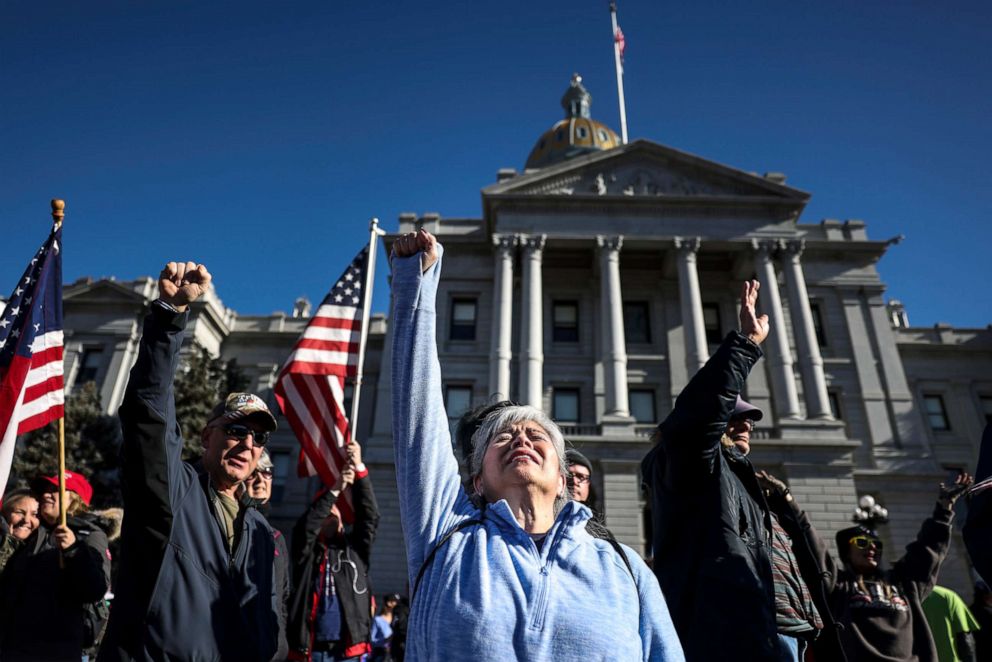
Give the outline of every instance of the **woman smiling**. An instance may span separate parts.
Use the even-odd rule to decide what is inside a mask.
[[[558,427],[541,411],[532,407],[509,405],[490,412],[472,438],[470,495],[462,489],[442,400],[441,375],[437,353],[435,303],[442,250],[432,235],[424,231],[399,238],[393,248],[392,378],[394,439],[402,521],[406,539],[412,603],[407,643],[409,660],[489,659],[582,660],[683,660],[683,654],[657,581],[634,551],[614,541],[592,537],[585,529],[592,512],[568,498],[564,440]]]

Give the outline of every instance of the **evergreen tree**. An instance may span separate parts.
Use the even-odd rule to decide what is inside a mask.
[[[176,415],[181,427],[184,441],[183,459],[192,460],[199,457],[202,453],[200,434],[204,426],[208,421],[213,407],[229,393],[243,390],[247,387],[248,381],[234,359],[225,362],[219,358],[212,358],[205,348],[194,345],[185,360],[175,380]]]
[[[65,429],[66,469],[84,475],[94,487],[93,506],[117,505],[121,504],[118,459],[121,440],[120,424],[117,417],[104,414],[98,389],[94,382],[87,382],[68,396],[65,405]],[[32,479],[39,475],[52,476],[58,472],[58,420],[19,438],[12,462],[12,486],[25,486]]]

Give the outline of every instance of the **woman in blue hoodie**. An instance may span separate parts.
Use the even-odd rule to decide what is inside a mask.
[[[505,407],[486,417],[473,439],[471,496],[462,489],[442,400],[440,367],[437,355],[435,301],[443,251],[431,234],[422,231],[402,237],[393,246],[392,383],[393,430],[401,513],[406,542],[412,600],[406,658],[413,661],[467,659],[574,660],[684,660],[682,650],[659,587],[652,573],[633,550],[609,540],[592,537],[585,529],[592,512],[567,497],[564,440],[556,425],[542,412],[532,407]]]

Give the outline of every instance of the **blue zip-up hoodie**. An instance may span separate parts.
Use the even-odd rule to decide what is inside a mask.
[[[637,554],[625,547],[634,577],[609,542],[591,537],[584,528],[592,512],[572,501],[560,511],[540,550],[516,520],[504,499],[479,512],[462,489],[442,400],[440,367],[436,347],[435,299],[442,259],[422,275],[419,254],[406,258],[393,258],[392,368],[393,426],[401,515],[405,535],[411,588],[425,558],[449,530],[468,518],[482,518],[483,524],[460,529],[441,547],[425,573],[412,603],[406,657],[413,662],[431,660],[684,660],[682,650],[657,581]]]

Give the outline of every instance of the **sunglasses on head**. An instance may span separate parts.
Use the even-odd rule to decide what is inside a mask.
[[[268,441],[269,437],[269,433],[264,431],[257,431],[248,426],[238,423],[230,423],[221,427],[228,437],[242,442],[246,441],[250,434],[255,445],[260,447],[265,445]]]
[[[883,545],[879,539],[873,537],[862,535],[856,536],[849,539],[849,544],[854,544],[859,549],[867,549],[871,546],[873,546],[877,549],[881,550]]]

